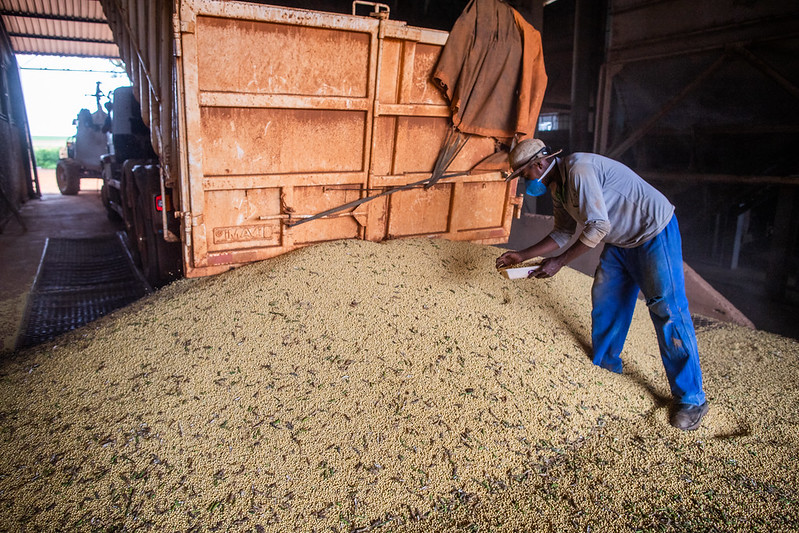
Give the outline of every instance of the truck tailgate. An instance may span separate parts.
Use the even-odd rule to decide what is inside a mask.
[[[191,277],[212,274],[244,263],[269,258],[316,242],[354,238],[377,241],[408,236],[433,236],[486,243],[506,242],[510,227],[515,181],[507,184],[499,171],[442,179],[434,187],[405,190],[358,206],[352,210],[291,227],[293,223],[351,201],[429,177],[450,126],[450,111],[440,91],[429,78],[448,34],[386,19],[293,9],[231,1],[183,0],[173,18],[176,41],[177,146],[179,176],[166,176],[176,190],[183,219],[184,273]],[[466,170],[495,151],[494,139],[473,136],[447,170]]]

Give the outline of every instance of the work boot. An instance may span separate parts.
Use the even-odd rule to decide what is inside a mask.
[[[702,405],[679,404],[672,416],[670,421],[671,425],[681,430],[686,431],[694,430],[698,428],[704,415],[708,412],[708,404],[706,400]]]

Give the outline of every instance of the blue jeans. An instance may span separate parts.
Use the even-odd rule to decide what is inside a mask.
[[[622,361],[620,357],[633,315],[639,289],[644,295],[657,336],[661,357],[674,400],[682,404],[701,405],[705,400],[696,337],[686,298],[680,234],[676,215],[654,239],[634,248],[622,248],[606,244],[596,271],[592,289],[592,339],[594,354],[593,363],[616,373],[622,373]]]

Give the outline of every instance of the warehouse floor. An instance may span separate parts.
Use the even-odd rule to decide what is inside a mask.
[[[74,196],[64,196],[59,193],[53,172],[39,169],[42,198],[29,201],[21,207],[20,213],[26,225],[26,230],[13,218],[9,220],[0,235],[0,253],[4,259],[13,259],[3,261],[0,283],[0,300],[9,298],[19,292],[28,290],[36,272],[47,238],[88,238],[111,235],[122,229],[121,224],[114,223],[109,220],[101,203],[99,190],[100,180],[83,180],[79,194]]]
[[[24,302],[35,278],[46,240],[50,238],[91,238],[113,235],[122,229],[121,224],[109,220],[101,204],[98,180],[84,180],[77,196],[63,196],[58,192],[53,172],[40,169],[39,178],[43,195],[41,199],[27,202],[20,211],[26,226],[25,231],[14,218],[7,222],[0,234],[0,254],[4,259],[0,281],[0,302]],[[718,321],[725,321],[751,326],[749,319],[691,269],[686,268],[687,290],[693,313]],[[517,249],[527,246],[547,233],[551,223],[546,218],[534,215],[515,220],[508,244],[503,246]],[[18,309],[16,319],[4,320],[0,325],[6,331],[0,331],[0,347],[5,351],[13,348],[22,317],[22,309]],[[598,258],[598,250],[579,259],[573,266],[584,273],[591,274]],[[774,315],[766,304],[752,307],[764,315]],[[751,317],[754,322],[758,324],[758,317]]]
[[[25,304],[41,261],[44,248],[48,238],[93,238],[111,236],[122,229],[121,224],[109,221],[100,199],[100,180],[83,180],[79,194],[74,196],[62,196],[58,191],[53,170],[38,169],[42,197],[28,202],[21,207],[20,213],[25,224],[25,230],[14,217],[6,223],[0,234],[0,257],[4,258],[0,280],[0,302],[7,308],[19,307],[14,303]],[[15,346],[24,307],[9,312],[14,316],[8,317],[9,311],[4,314],[5,319],[0,322],[0,351],[11,350]]]

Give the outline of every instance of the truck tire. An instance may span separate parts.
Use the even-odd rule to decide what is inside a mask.
[[[56,179],[58,187],[62,195],[77,195],[80,189],[80,179],[77,166],[74,161],[67,159],[58,160],[56,171]]]
[[[150,204],[150,194],[146,191],[139,190],[137,196],[137,214],[140,230],[137,231],[139,240],[138,243],[139,255],[141,263],[142,273],[147,280],[152,286],[156,287],[161,285],[158,247],[156,241],[158,237],[155,232],[152,221],[153,215]]]
[[[109,197],[109,185],[104,182],[101,188],[101,199],[102,203],[105,208],[107,217],[109,221],[114,222],[122,222],[122,217],[111,207],[111,203]]]
[[[139,257],[143,275],[153,287],[160,287],[177,278],[181,272],[181,249],[178,244],[164,241],[163,230],[159,222],[161,217],[156,208],[155,199],[161,193],[159,167],[154,164],[133,166],[132,172],[136,185],[136,207],[135,212],[137,229]]]
[[[118,183],[116,176],[118,173],[113,155],[107,154],[101,158],[101,177],[102,181],[101,192],[101,201],[106,210],[108,219],[113,222],[123,222],[122,214],[121,195],[119,189],[111,185]]]
[[[139,237],[143,231],[137,201],[137,185],[133,170],[142,161],[132,160],[128,160],[123,163],[119,172],[120,188],[119,186],[120,204],[123,222],[130,246],[130,250],[135,263],[140,265],[141,261],[139,247]]]
[[[120,183],[120,201],[122,208],[124,222],[125,220],[126,229],[131,239],[135,242],[136,238],[135,233],[135,217],[136,205],[137,183],[132,170],[138,165],[145,163],[139,160],[125,160],[121,166]]]
[[[155,199],[161,193],[159,168],[156,164],[141,162],[126,162],[123,166],[122,190],[124,195],[126,225],[132,255],[142,274],[153,287],[160,287],[179,277],[182,271],[182,250],[179,243],[165,242],[160,222],[161,216],[156,207]]]

